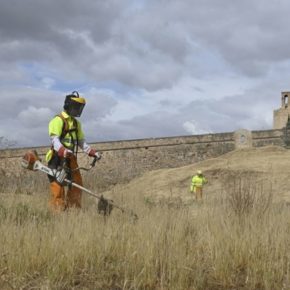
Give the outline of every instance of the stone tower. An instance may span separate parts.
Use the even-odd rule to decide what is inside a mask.
[[[281,129],[285,127],[288,120],[288,116],[290,116],[290,103],[288,103],[290,98],[290,92],[282,92],[281,95],[281,108],[276,110],[274,110],[274,122],[273,129]]]

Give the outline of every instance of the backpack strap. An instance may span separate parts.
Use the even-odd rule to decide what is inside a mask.
[[[75,132],[76,134],[76,148],[75,145],[73,147],[73,151],[77,156],[79,143],[78,136],[78,124],[76,119],[72,117],[73,121],[73,128],[71,129],[69,129],[68,121],[67,120],[62,114],[59,114],[55,116],[57,116],[61,118],[63,122],[62,132],[60,136],[60,140],[61,140],[68,134],[69,134],[74,144],[74,140],[72,133]]]
[[[61,118],[63,122],[62,131],[60,136],[60,140],[62,140],[69,131],[69,126],[67,121],[62,114],[60,114],[56,115],[56,116]]]

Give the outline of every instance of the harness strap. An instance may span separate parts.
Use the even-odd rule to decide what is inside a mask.
[[[78,136],[78,124],[76,119],[75,118],[71,118],[73,119],[73,128],[69,129],[69,125],[67,119],[61,114],[57,115],[55,115],[61,118],[63,122],[62,132],[60,136],[60,141],[62,142],[64,138],[67,134],[69,134],[71,138],[73,146],[73,150],[72,150],[77,156],[79,143]],[[72,133],[75,132],[76,136],[76,141],[74,138]],[[75,144],[75,140],[76,142],[76,147]]]

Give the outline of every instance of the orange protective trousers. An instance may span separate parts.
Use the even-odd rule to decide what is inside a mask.
[[[203,195],[203,191],[202,187],[196,187],[195,192],[196,201],[197,200],[201,200]]]
[[[82,192],[79,188],[68,185],[67,192],[65,192],[65,187],[53,180],[50,184],[51,198],[49,204],[53,211],[57,211],[56,212],[65,210],[65,209],[74,207],[77,208],[81,208],[81,202]],[[82,178],[79,170],[77,170],[72,172],[71,176],[71,180],[75,183],[82,186]],[[73,170],[77,168],[78,166],[76,157],[74,155],[69,158],[69,168]]]

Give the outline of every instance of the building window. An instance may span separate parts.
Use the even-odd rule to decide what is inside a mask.
[[[288,95],[286,94],[282,96],[282,107],[287,108],[288,106]]]

